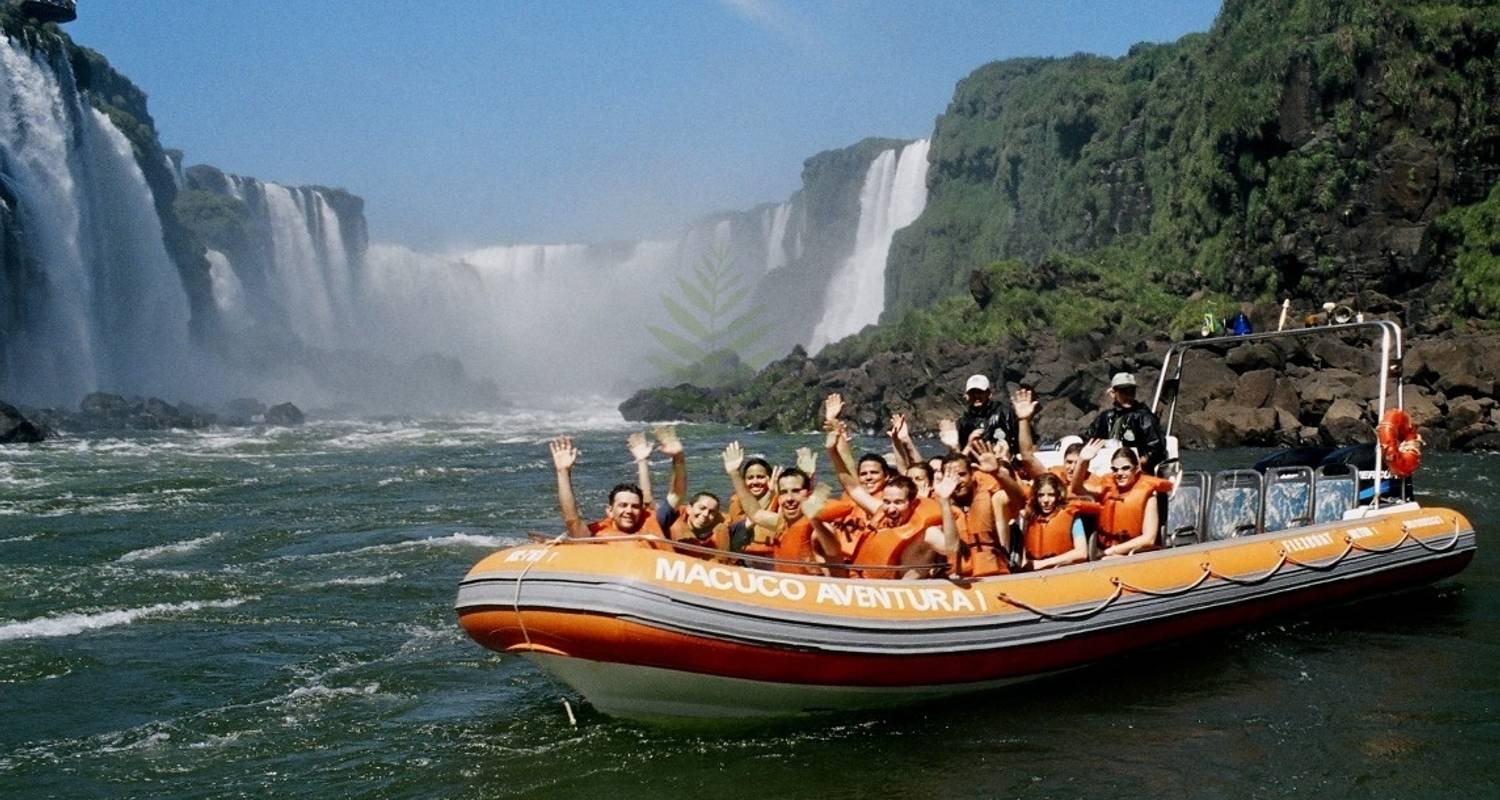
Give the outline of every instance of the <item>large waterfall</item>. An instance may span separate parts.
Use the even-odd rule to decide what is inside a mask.
[[[860,196],[860,214],[854,250],[835,272],[824,300],[822,317],[814,329],[808,349],[815,352],[830,343],[857,332],[866,325],[877,322],[885,304],[885,270],[890,246],[895,232],[916,220],[925,207],[929,141],[924,139],[912,143],[899,150],[886,150],[870,164]]]
[[[0,384],[8,398],[32,403],[75,402],[83,393],[102,388],[125,392],[185,390],[193,384],[188,342],[189,303],[180,275],[165,247],[152,193],[134,157],[130,143],[105,115],[81,100],[70,64],[64,56],[50,57],[6,37],[0,45],[0,212],[5,232],[0,260]]]
[[[182,168],[181,153],[162,151],[152,136],[143,94],[105,66],[73,73],[71,43],[39,33],[38,46],[6,39],[0,52],[0,395],[13,402],[70,406],[90,390],[213,402],[246,395],[292,399],[313,407],[346,403],[369,410],[440,410],[492,405],[498,395],[614,395],[660,381],[688,364],[687,350],[731,347],[756,365],[799,344],[819,347],[877,318],[883,307],[883,271],[892,233],[913,220],[925,204],[926,144],[874,138],[806,160],[801,188],[784,201],[707,216],[665,239],[604,244],[512,244],[428,255],[394,245],[369,246],[361,199],[341,189],[298,187],[227,174],[204,165]],[[718,332],[747,310],[755,320],[735,330],[760,335],[753,343],[729,341]],[[709,273],[726,282],[710,291],[701,283]]]

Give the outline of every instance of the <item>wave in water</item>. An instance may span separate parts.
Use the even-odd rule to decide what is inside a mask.
[[[194,551],[224,538],[222,533],[214,533],[207,536],[168,544],[138,549],[126,553],[117,559],[117,563],[125,563],[146,560],[165,555],[176,555]]]
[[[209,609],[233,608],[258,597],[248,597],[216,601],[195,601],[156,604],[144,607],[88,613],[69,613],[0,624],[0,642],[25,639],[69,636],[88,631],[128,624],[143,618]]]

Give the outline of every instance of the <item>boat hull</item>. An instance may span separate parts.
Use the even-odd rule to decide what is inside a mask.
[[[604,713],[633,718],[738,718],[804,714],[905,704],[976,691],[1084,665],[1133,650],[1290,611],[1313,609],[1440,579],[1462,570],[1474,555],[1475,535],[1467,520],[1452,511],[1412,508],[1374,518],[961,584],[943,580],[877,581],[788,575],[719,564],[634,544],[535,545],[502,551],[479,563],[461,585],[458,607],[461,623],[473,638],[491,649],[524,654],[581,693]]]

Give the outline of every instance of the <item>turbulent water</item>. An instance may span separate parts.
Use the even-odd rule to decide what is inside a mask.
[[[1495,456],[1430,456],[1422,469],[1428,500],[1469,512],[1484,539],[1476,562],[1456,580],[1399,595],[1212,635],[979,697],[901,712],[798,723],[779,728],[702,732],[643,728],[584,711],[573,728],[560,702],[572,694],[518,658],[482,651],[460,632],[451,609],[459,577],[486,552],[557,527],[552,474],[543,441],[563,428],[580,432],[584,457],[577,476],[583,505],[601,507],[606,486],[631,475],[616,414],[583,412],[438,421],[322,422],[304,427],[60,439],[37,446],[0,448],[0,797],[89,796],[155,797],[868,796],[1456,797],[1486,795],[1500,779],[1493,755],[1499,743],[1500,564],[1487,538],[1499,522]],[[714,454],[734,434],[722,428],[687,428],[692,485],[723,489]],[[748,448],[780,457],[816,437],[749,435]],[[1254,456],[1241,451],[1195,465],[1217,467]]]

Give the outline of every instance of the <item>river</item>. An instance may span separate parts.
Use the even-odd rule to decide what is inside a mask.
[[[742,730],[678,731],[636,726],[581,709],[574,727],[561,704],[571,693],[519,658],[484,651],[461,634],[452,609],[458,579],[485,553],[559,528],[546,438],[566,428],[577,434],[584,454],[576,476],[583,506],[601,509],[607,485],[634,477],[617,414],[585,411],[440,420],[321,421],[301,427],[72,437],[0,450],[0,797],[766,797],[882,795],[984,797],[1486,797],[1500,782],[1500,558],[1486,539],[1496,527],[1500,456],[1430,454],[1418,475],[1424,501],[1469,513],[1484,540],[1475,562],[1456,579],[1405,593],[1219,633],[984,695],[911,710]],[[776,459],[822,437],[744,433],[713,426],[686,426],[691,485],[726,490],[716,453],[733,437]],[[1256,451],[1224,451],[1188,459],[1189,469],[1249,464]],[[653,474],[665,487],[667,463],[658,459]]]

